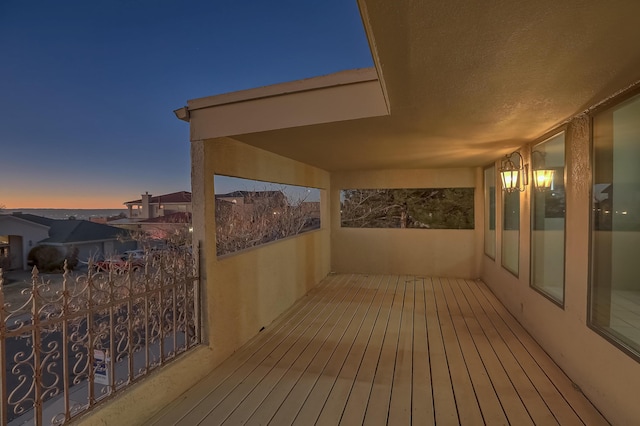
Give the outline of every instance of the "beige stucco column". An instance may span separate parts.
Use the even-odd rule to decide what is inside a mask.
[[[191,141],[191,181],[192,203],[192,235],[193,247],[198,250],[200,281],[200,301],[199,305],[201,310],[201,335],[204,343],[208,343],[209,329],[207,318],[208,304],[201,302],[207,300],[206,246],[206,231],[205,227],[206,223],[206,198],[204,169],[205,155],[204,141],[200,140]]]

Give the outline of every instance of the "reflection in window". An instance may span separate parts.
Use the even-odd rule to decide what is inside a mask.
[[[565,199],[564,174],[565,152],[564,132],[553,137],[533,147],[532,154],[532,169],[534,188],[532,195],[532,214],[531,257],[532,262],[531,279],[531,286],[562,305],[564,300],[564,269],[565,235]]]
[[[484,222],[485,226],[484,235],[484,246],[485,254],[495,260],[496,250],[496,212],[495,207],[496,193],[495,195],[496,188],[495,165],[484,169]]]
[[[520,220],[520,191],[508,192],[503,191],[503,218],[501,254],[502,266],[518,277],[519,272],[519,242]],[[517,160],[518,164],[515,164],[516,167],[521,167],[520,160],[518,157]]]
[[[214,180],[215,193],[216,249],[218,256],[231,253],[320,228],[320,189],[257,181],[219,175],[215,175]]]
[[[640,281],[638,277],[638,264],[640,254],[640,95],[599,114],[594,118],[594,166],[592,250],[593,266],[590,293],[590,324],[636,354],[640,354]]]
[[[474,229],[474,188],[423,188],[421,189],[348,189],[341,191],[341,227],[372,228],[413,228],[436,229]]]

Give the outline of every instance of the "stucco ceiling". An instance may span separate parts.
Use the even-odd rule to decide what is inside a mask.
[[[640,1],[552,0],[525,1],[517,0],[468,1],[359,0],[360,7],[378,73],[389,100],[390,115],[386,116],[268,131],[235,136],[239,140],[330,171],[360,169],[477,166],[487,164],[507,152],[541,136],[569,118],[640,79]]]

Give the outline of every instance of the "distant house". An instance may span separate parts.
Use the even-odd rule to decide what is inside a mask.
[[[166,240],[177,231],[188,230],[191,225],[191,192],[181,191],[157,196],[153,196],[146,191],[139,199],[123,203],[127,208],[127,218],[107,222],[111,225],[121,228],[142,233],[153,240]]]
[[[127,215],[128,219],[146,220],[169,215],[175,213],[189,213],[192,211],[191,204],[191,193],[186,191],[182,191],[158,196],[153,196],[147,192],[141,196],[141,199],[130,201],[124,203],[128,210]]]
[[[130,234],[127,230],[107,225],[92,222],[84,220],[56,220],[52,224],[49,230],[49,237],[39,242],[39,245],[44,245],[55,246],[61,248],[63,252],[70,249],[75,248],[79,250],[78,258],[83,261],[87,261],[91,258],[107,256],[113,253],[119,253],[137,248],[137,243],[131,239]]]
[[[131,240],[128,231],[115,227],[83,220],[57,220],[29,214],[17,213],[0,215],[0,240],[2,248],[2,255],[10,257],[11,261],[11,269],[28,269],[27,259],[29,251],[36,245],[46,245],[59,247],[62,252],[73,249],[78,249],[78,258],[83,261],[87,261],[91,257],[99,257],[136,248],[136,242]]]

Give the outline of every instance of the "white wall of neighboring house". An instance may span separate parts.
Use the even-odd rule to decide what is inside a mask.
[[[28,270],[27,257],[30,249],[36,245],[41,240],[48,238],[48,232],[49,228],[47,226],[24,220],[11,215],[2,215],[0,218],[0,235],[5,235],[9,237],[10,254],[12,259],[12,269],[21,269]]]
[[[160,201],[152,202],[153,195],[147,192],[141,195],[140,203],[126,203],[127,207],[127,212],[128,218],[141,219],[150,219],[180,212],[192,212],[191,202],[166,202],[162,201],[162,196],[160,196]]]

